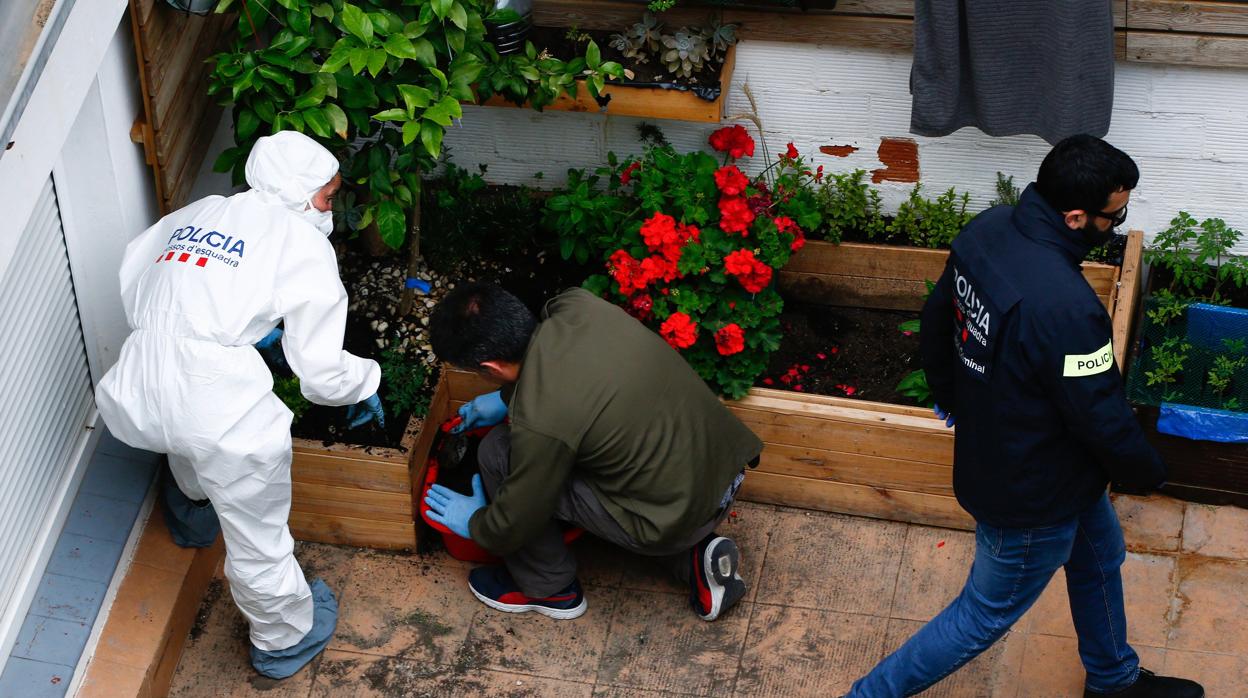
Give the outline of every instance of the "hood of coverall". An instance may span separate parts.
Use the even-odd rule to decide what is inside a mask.
[[[339,169],[339,163],[332,153],[308,136],[295,131],[281,131],[275,134],[258,139],[249,156],[245,168],[246,181],[252,189],[265,193],[285,207],[297,213],[302,213],[314,195],[335,176]]]

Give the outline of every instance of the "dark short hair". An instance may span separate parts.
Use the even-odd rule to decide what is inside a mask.
[[[474,370],[487,361],[521,362],[538,323],[534,315],[516,296],[494,284],[479,282],[468,282],[459,285],[447,294],[435,308],[430,319],[430,332],[433,351],[440,359],[460,368]]]
[[[1101,211],[1115,191],[1134,189],[1138,183],[1140,171],[1130,156],[1101,139],[1087,134],[1080,134],[1066,138],[1053,147],[1041,163],[1036,182],[1037,190],[1044,199],[1059,212],[1075,210]]]

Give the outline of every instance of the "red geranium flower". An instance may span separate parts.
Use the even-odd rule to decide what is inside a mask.
[[[725,127],[713,132],[709,139],[710,145],[719,152],[726,152],[733,158],[739,158],[743,156],[753,156],[755,144],[753,140],[742,126],[736,125],[729,127]]]
[[[748,235],[748,230],[755,217],[743,197],[722,197],[718,203],[721,214],[720,227],[726,233],[740,233],[743,237]]]
[[[733,355],[744,350],[744,334],[742,328],[734,322],[725,326],[716,332],[714,337],[718,353],[725,356]]]
[[[722,193],[727,196],[738,196],[743,194],[748,184],[748,180],[736,165],[728,165],[717,170],[714,174],[715,181],[717,186]]]
[[[608,260],[608,268],[609,272],[618,285],[620,294],[628,297],[648,284],[641,272],[641,263],[630,255],[626,250],[620,249],[613,253]]]
[[[756,216],[765,214],[770,208],[772,204],[772,199],[767,195],[762,194],[753,196],[747,198],[747,205],[752,213]]]
[[[818,166],[815,174],[814,179],[816,183],[821,182],[824,174],[824,165]]]
[[[641,225],[640,232],[642,239],[651,251],[657,251],[677,242],[676,222],[674,218],[660,212],[656,212]]]
[[[750,250],[737,250],[724,257],[725,271],[729,274],[735,276],[747,292],[757,293],[765,289],[772,279],[772,268],[758,260]]]
[[[633,297],[626,309],[628,313],[643,322],[649,319],[652,315],[653,301],[649,295],[642,294]]]
[[[697,327],[688,314],[680,312],[674,312],[660,325],[660,334],[673,348],[682,349],[693,345],[697,337]]]
[[[669,282],[677,278],[679,274],[676,261],[661,255],[653,255],[641,261],[640,265],[641,275],[644,280],[643,286],[658,280]]]
[[[620,179],[620,183],[623,185],[628,185],[631,180],[632,173],[641,167],[641,163],[638,161],[633,161],[621,172]]]
[[[787,143],[787,150],[783,157],[791,160],[799,157],[799,153],[792,142]]]

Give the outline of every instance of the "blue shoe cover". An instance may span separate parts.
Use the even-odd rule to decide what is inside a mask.
[[[211,503],[197,503],[186,496],[178,487],[172,477],[167,475],[164,482],[163,493],[163,511],[166,524],[175,543],[183,548],[200,548],[211,547],[221,530],[220,522]]]
[[[338,615],[338,605],[333,593],[322,580],[318,579],[310,584],[314,606],[313,626],[301,641],[294,646],[282,650],[270,651],[260,650],[253,645],[250,649],[252,664],[256,671],[269,678],[280,680],[292,676],[315,658],[327,646],[335,631]]]

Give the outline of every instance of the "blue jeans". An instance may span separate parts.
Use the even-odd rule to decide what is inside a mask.
[[[979,523],[976,530],[976,556],[964,589],[953,602],[850,690],[850,697],[890,698],[917,694],[945,678],[991,646],[1033,605],[1059,567],[1065,567],[1071,612],[1078,637],[1078,648],[1086,673],[1086,686],[1091,692],[1111,693],[1133,685],[1139,674],[1138,657],[1127,641],[1120,568],[1125,559],[1125,546],[1119,522],[1107,496],[1102,496],[1097,503],[1069,522],[1053,526],[1027,529],[1007,529]]]

